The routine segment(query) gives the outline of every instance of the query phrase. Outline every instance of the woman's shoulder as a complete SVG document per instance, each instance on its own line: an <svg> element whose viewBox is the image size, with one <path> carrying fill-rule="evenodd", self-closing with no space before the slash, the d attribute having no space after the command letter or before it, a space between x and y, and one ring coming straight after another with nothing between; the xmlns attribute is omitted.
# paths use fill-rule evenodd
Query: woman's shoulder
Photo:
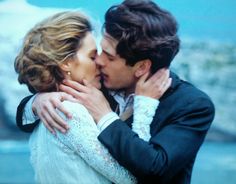
<svg viewBox="0 0 236 184"><path fill-rule="evenodd" d="M70 112L73 116L74 117L80 116L79 117L81 118L83 116L90 116L89 112L88 111L85 106L77 102L65 101L63 101L62 104L66 110Z"/></svg>
<svg viewBox="0 0 236 184"><path fill-rule="evenodd" d="M93 118L88 111L85 106L79 103L75 102L67 101L63 101L62 104L65 109L69 112L71 113L72 117L72 119L68 119L64 116L66 115L62 113L62 112L58 110L59 114L64 118L65 118L66 121L70 122L74 121L79 122L85 122L83 121L90 122L94 122Z"/></svg>

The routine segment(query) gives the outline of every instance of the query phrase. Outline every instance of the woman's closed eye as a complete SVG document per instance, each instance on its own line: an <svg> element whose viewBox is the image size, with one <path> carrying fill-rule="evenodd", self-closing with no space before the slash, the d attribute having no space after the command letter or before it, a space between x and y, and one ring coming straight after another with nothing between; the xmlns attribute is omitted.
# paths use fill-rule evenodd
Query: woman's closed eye
<svg viewBox="0 0 236 184"><path fill-rule="evenodd" d="M97 56L97 52L95 51L93 51L90 55L90 59L94 61L95 61Z"/></svg>

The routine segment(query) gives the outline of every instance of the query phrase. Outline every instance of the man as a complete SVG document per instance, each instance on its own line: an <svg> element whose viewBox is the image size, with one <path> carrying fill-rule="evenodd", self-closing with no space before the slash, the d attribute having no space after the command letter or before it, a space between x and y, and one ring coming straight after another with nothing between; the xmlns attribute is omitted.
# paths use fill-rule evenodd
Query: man
<svg viewBox="0 0 236 184"><path fill-rule="evenodd" d="M131 130L132 122L132 116L123 121L114 113L106 103L100 93L92 90L90 86L82 86L71 81L64 82L68 86L61 86L61 89L79 99L89 110L98 124L101 132L98 138L108 149L115 159L135 175L140 183L162 183L181 184L190 183L192 170L197 153L214 118L214 107L208 96L187 82L182 80L175 74L171 72L172 84L162 97L159 99L160 103L152 122L150 129L151 137L148 143L140 138ZM103 83L105 87L111 91L104 90L104 94L109 100L111 108L115 111L118 103L118 110L122 112L132 103L132 95L139 84L137 77L143 75L148 69L153 75L158 69L169 67L172 61L179 49L179 39L177 35L177 24L173 16L168 12L162 9L151 1L139 0L127 0L116 6L111 7L106 13L104 27L104 35L101 42L102 54L95 60L101 69L103 76ZM48 122L47 125L49 129L56 128L60 129L63 125L63 120L60 119L52 108L46 110L39 109L48 105L61 108L61 110L66 113L66 110L60 107L59 100L44 103L36 96L32 108L42 117ZM31 124L22 126L22 120L23 108L29 99L25 99L19 107L17 116L18 124L22 129L31 131L36 124ZM149 89L150 96L155 98L153 91ZM145 90L145 86L141 89Z"/></svg>

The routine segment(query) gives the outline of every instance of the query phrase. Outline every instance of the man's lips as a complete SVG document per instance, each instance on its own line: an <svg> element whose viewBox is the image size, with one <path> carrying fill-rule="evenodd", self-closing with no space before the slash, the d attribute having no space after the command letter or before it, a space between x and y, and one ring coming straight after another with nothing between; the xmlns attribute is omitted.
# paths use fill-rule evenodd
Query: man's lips
<svg viewBox="0 0 236 184"><path fill-rule="evenodd" d="M101 75L103 79L107 79L108 78L108 74L107 76L106 74L102 72Z"/></svg>

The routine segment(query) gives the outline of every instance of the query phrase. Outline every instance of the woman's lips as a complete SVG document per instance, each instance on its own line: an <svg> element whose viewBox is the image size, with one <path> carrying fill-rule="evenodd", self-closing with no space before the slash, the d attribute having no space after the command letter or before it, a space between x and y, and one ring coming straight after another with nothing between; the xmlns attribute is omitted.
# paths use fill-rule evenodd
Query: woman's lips
<svg viewBox="0 0 236 184"><path fill-rule="evenodd" d="M100 80L101 78L101 74L98 74L94 77L97 78Z"/></svg>

